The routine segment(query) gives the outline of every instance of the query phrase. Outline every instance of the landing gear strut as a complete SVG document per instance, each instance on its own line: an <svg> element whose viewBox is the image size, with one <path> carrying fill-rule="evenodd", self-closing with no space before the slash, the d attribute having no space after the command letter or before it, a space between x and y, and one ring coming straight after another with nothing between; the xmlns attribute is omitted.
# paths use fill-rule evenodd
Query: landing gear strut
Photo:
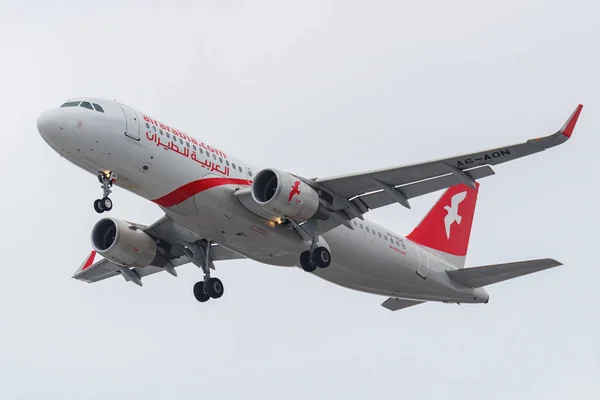
<svg viewBox="0 0 600 400"><path fill-rule="evenodd" d="M328 249L324 247L320 246L313 250L309 250L305 251L300 254L300 262L303 269L307 272L312 272L316 270L316 268L327 268L331 263L331 255Z"/></svg>
<svg viewBox="0 0 600 400"><path fill-rule="evenodd" d="M202 268L204 275L204 280L196 283L193 288L194 297L200 302L206 302L211 298L216 299L221 297L224 292L224 287L222 283L219 279L210 276L210 271L211 267L214 269L210 253L211 243L208 241L203 241L195 244L193 250L186 249L186 254L194 264Z"/></svg>
<svg viewBox="0 0 600 400"><path fill-rule="evenodd" d="M101 187L103 190L103 197L94 201L94 208L97 213L102 213L106 211L110 211L113 205L112 201L108 196L112 193L111 188L114 183L117 179L117 174L113 172L108 173L100 172L98 175L98 179L102 186Z"/></svg>

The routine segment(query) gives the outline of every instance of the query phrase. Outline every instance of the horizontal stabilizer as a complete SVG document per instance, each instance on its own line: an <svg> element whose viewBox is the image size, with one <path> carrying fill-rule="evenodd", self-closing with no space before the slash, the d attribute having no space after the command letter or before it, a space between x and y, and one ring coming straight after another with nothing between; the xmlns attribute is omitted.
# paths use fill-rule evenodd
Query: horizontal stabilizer
<svg viewBox="0 0 600 400"><path fill-rule="evenodd" d="M500 282L562 265L563 264L553 259L541 259L499 264L475 267L448 271L446 271L451 278L455 281L474 288L477 288Z"/></svg>
<svg viewBox="0 0 600 400"><path fill-rule="evenodd" d="M390 297L380 305L392 311L395 311L424 303L424 301L419 301L403 299Z"/></svg>

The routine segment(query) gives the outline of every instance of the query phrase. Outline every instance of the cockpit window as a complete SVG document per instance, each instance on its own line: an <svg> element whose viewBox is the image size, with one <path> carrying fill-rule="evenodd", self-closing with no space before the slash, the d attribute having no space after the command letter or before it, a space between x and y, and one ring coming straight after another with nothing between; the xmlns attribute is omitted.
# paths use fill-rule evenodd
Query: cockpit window
<svg viewBox="0 0 600 400"><path fill-rule="evenodd" d="M61 107L78 107L76 106L82 107L104 113L104 109L99 105L95 103L91 103L87 101L69 101L61 105Z"/></svg>

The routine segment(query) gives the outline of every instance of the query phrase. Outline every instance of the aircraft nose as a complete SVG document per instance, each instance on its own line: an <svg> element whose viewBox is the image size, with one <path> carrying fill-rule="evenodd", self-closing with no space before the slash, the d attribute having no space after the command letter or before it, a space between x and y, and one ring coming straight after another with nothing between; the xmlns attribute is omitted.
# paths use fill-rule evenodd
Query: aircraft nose
<svg viewBox="0 0 600 400"><path fill-rule="evenodd" d="M39 115L37 121L37 127L38 131L44 138L48 139L52 136L56 134L56 132L62 129L59 116L57 114L56 110L48 110Z"/></svg>

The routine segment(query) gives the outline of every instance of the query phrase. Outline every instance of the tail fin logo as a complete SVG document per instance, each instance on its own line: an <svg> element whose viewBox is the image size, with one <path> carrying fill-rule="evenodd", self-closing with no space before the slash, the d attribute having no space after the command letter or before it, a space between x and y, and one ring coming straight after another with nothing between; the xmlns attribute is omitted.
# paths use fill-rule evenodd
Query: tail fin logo
<svg viewBox="0 0 600 400"><path fill-rule="evenodd" d="M444 219L446 234L447 238L450 239L451 229L452 224L455 222L460 225L462 220L462 216L458 214L458 210L460 203L467 197L467 192L463 191L452 196L450 206L444 206L444 209L448 212Z"/></svg>
<svg viewBox="0 0 600 400"><path fill-rule="evenodd" d="M415 243L449 256L452 263L456 265L464 266L464 257L466 256L473 222L479 187L478 182L473 189L468 184L461 183L447 189L421 221L406 238Z"/></svg>

